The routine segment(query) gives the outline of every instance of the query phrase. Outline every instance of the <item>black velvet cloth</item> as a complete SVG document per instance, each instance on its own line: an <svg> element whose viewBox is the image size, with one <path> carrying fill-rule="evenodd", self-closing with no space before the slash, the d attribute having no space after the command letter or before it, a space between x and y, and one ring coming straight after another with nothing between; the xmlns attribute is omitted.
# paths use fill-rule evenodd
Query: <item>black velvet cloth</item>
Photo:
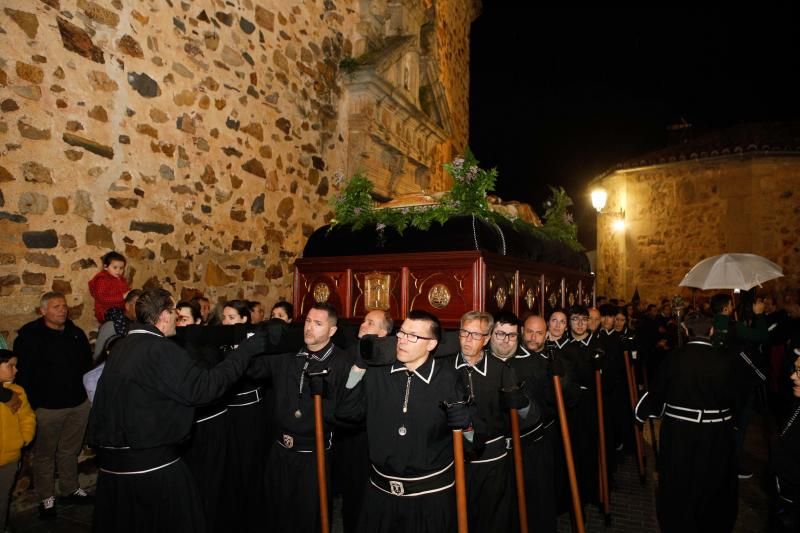
<svg viewBox="0 0 800 533"><path fill-rule="evenodd" d="M442 225L434 222L428 230L408 228L401 234L389 227L379 232L372 226L355 230L348 226L331 227L326 225L318 229L309 237L303 252L303 258L410 253L465 251L476 250L514 257L530 261L556 265L588 273L591 269L588 259L584 253L573 250L565 244L557 241L537 238L533 235L517 229L509 222L501 221L496 225L471 216L452 217Z"/></svg>

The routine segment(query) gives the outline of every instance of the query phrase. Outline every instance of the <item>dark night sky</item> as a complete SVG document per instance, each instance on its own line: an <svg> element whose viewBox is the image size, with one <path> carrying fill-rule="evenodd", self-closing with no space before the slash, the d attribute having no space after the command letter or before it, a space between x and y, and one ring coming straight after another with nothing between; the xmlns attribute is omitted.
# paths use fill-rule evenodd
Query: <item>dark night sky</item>
<svg viewBox="0 0 800 533"><path fill-rule="evenodd" d="M628 158L681 141L666 128L684 118L693 125L688 134L693 135L746 122L799 119L800 111L800 43L797 10L788 7L753 13L753 8L737 8L732 4L714 9L628 9L612 10L521 8L518 3L484 0L483 12L472 26L471 49L470 146L483 167L499 168L497 193L504 199L530 202L541 215L543 201L550 195L546 185L563 185L576 203L575 213L584 246L593 249L595 217L588 195L587 181Z"/></svg>

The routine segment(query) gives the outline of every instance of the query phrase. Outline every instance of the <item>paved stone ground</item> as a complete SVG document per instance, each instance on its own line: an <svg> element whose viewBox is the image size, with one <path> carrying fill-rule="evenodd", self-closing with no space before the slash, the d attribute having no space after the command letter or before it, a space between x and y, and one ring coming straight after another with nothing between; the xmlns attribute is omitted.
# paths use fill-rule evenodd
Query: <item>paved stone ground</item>
<svg viewBox="0 0 800 533"><path fill-rule="evenodd" d="M586 508L586 532L631 533L658 532L655 511L654 491L657 484L657 475L653 471L654 460L649 429L645 433L647 457L647 483L643 488L640 484L635 458L627 455L619 467L616 478L617 488L611 492L611 511L613 519L611 527L605 528L602 514L593 506ZM765 469L768 453L767 440L768 430L762 418L755 417L747 436L746 447L746 464L755 474L753 478L740 481L739 515L734 533L761 533L767 531L768 504L765 489L769 482ZM31 489L15 497L11 511L11 522L17 533L85 533L91 531L92 506L60 506L58 520L43 523L38 517L36 496ZM92 488L96 474L92 460L81 463L81 485ZM340 513L340 502L337 498L333 503L334 510L333 533L341 533ZM558 533L572 533L569 517L565 514L559 521Z"/></svg>

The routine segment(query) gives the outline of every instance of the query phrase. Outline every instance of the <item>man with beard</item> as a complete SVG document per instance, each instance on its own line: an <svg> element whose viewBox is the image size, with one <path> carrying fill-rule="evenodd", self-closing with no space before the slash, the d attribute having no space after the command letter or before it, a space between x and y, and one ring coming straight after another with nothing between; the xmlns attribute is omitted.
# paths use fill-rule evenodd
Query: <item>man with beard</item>
<svg viewBox="0 0 800 533"><path fill-rule="evenodd" d="M485 448L467 461L466 469L467 487L467 505L470 529L474 531L505 530L509 529L513 504L513 481L510 475L510 461L506 445L506 437L510 432L508 414L510 408L519 409L521 418L529 418L532 423L538 421L539 413L517 386L517 381L510 368L497 358L489 356L485 349L493 329L493 317L486 312L472 311L462 315L459 333L460 352L454 356L454 364L477 408L477 416L475 420L476 438L479 443L485 443Z"/></svg>
<svg viewBox="0 0 800 533"><path fill-rule="evenodd" d="M353 360L333 344L331 338L337 330L337 311L329 303L317 303L310 308L306 317L303 335L305 345L299 352L273 357L263 357L255 359L248 373L252 378L271 378L275 397L274 418L277 440L273 443L267 459L266 490L271 508L269 515L273 531L302 533L319 530L320 525L318 484L315 455L315 415L312 395L323 395L322 404L326 450L330 449L335 421L334 414L337 401Z"/></svg>
<svg viewBox="0 0 800 533"><path fill-rule="evenodd" d="M523 392L539 406L541 416L538 422L528 419L520 420L520 427L523 461L523 473L529 524L535 524L538 531L554 532L556 528L558 486L556 472L562 473L564 464L563 456L560 452L560 442L555 422L556 410L549 356L545 348L546 327L544 319L539 316L531 316L524 322L524 346L519 344L519 321L513 313L502 312L495 315L495 326L490 346L493 354L505 360L514 370ZM572 390L572 386L564 379L565 389ZM568 395L570 402L574 400L574 392Z"/></svg>

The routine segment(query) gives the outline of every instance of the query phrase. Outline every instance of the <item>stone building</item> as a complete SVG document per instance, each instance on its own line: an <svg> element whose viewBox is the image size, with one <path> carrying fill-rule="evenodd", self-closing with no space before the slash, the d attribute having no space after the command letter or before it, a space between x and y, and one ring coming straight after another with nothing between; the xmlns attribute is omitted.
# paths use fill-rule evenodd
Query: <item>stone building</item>
<svg viewBox="0 0 800 533"><path fill-rule="evenodd" d="M449 184L440 166L465 148L468 136L469 29L479 10L478 0L142 0L5 0L0 15L0 283L0 331L12 337L21 324L32 319L39 295L54 288L67 294L73 318L86 330L96 329L87 282L100 269L100 256L113 248L128 256L128 278L133 287L161 285L180 297L202 292L216 302L236 297L258 299L269 305L280 298L291 299L292 266L309 234L332 218L328 200L341 186L333 176L363 171L376 182L376 191L387 198L399 193L445 190Z"/></svg>
<svg viewBox="0 0 800 533"><path fill-rule="evenodd" d="M589 188L602 187L609 193L606 208L598 215L597 236L597 293L630 299L637 287L643 301L649 302L679 294L688 297L690 289L679 290L678 284L689 269L701 259L726 252L749 252L767 257L782 266L786 277L768 284L766 288L800 287L800 124L745 124L699 137L695 140L639 157L593 179ZM625 230L613 230L613 223L620 218L622 210L624 215Z"/></svg>

